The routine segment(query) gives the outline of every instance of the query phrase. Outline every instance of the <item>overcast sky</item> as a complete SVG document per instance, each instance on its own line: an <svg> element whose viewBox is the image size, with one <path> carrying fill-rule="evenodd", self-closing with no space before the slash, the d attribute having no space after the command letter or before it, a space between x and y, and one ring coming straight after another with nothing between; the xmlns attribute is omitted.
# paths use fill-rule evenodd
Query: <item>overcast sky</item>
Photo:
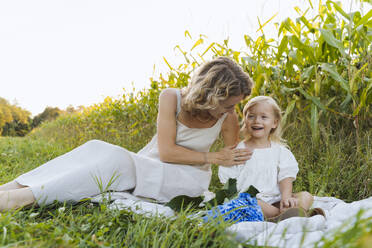
<svg viewBox="0 0 372 248"><path fill-rule="evenodd" d="M229 36L231 48L239 49L244 46L243 35L257 36L257 16L264 22L278 12L273 22L278 22L288 16L292 17L297 16L292 7L299 6L304 10L309 6L307 0L292 1L286 0L162 0L124 0L120 1L116 0L0 0L0 96L30 111L34 115L43 111L46 106L65 108L70 104L74 106L83 105L87 106L101 101L107 96L117 97L124 93L123 88L130 89L132 81L137 89L141 89L149 85L149 77L153 76L153 65L157 65L155 76L160 72L165 72L166 68L163 61L163 56L175 63L182 57L173 50L176 44L185 44L184 32L188 29L195 38L200 34L208 35L208 41L221 42ZM355 0L343 0L344 7L349 10L351 3L355 8L357 4ZM274 26L266 27L265 32L274 34Z"/></svg>

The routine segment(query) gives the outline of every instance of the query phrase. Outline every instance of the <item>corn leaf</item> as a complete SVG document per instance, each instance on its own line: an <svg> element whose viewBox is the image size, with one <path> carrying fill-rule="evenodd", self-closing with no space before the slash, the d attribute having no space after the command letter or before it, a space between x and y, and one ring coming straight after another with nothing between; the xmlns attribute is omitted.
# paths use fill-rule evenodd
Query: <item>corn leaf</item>
<svg viewBox="0 0 372 248"><path fill-rule="evenodd" d="M287 119L289 115L293 111L296 101L297 100L292 100L288 105L285 111L285 113L282 118L282 126L286 126Z"/></svg>
<svg viewBox="0 0 372 248"><path fill-rule="evenodd" d="M335 9L343 16L348 20L350 21L351 18L350 15L345 12L344 11L336 2L332 1L327 1L327 5L328 3L332 3Z"/></svg>
<svg viewBox="0 0 372 248"><path fill-rule="evenodd" d="M201 38L199 38L195 43L191 49L191 51L195 48L203 43L205 41Z"/></svg>
<svg viewBox="0 0 372 248"><path fill-rule="evenodd" d="M285 29L293 34L298 36L299 35L296 31L296 29L295 25L294 25L292 20L290 18L286 18L284 22L283 23L284 27L282 28L286 28Z"/></svg>
<svg viewBox="0 0 372 248"><path fill-rule="evenodd" d="M311 119L310 124L311 122L311 127L313 139L314 141L318 141L319 136L318 119L319 119L317 107L315 104L312 104L311 107Z"/></svg>
<svg viewBox="0 0 372 248"><path fill-rule="evenodd" d="M309 100L314 104L320 108L321 109L325 111L326 111L326 110L325 106L321 103L319 97L312 96L303 89L301 88L297 88L304 97Z"/></svg>
<svg viewBox="0 0 372 248"><path fill-rule="evenodd" d="M309 30L310 31L314 30L314 28L304 16L301 16L299 19L302 21Z"/></svg>
<svg viewBox="0 0 372 248"><path fill-rule="evenodd" d="M332 78L336 81L340 83L340 85L344 90L350 94L351 94L350 89L346 80L338 73L335 65L333 65L326 63L322 63L321 66L322 70L323 70L329 73Z"/></svg>
<svg viewBox="0 0 372 248"><path fill-rule="evenodd" d="M300 50L311 59L311 61L315 62L316 60L313 49L309 46L303 43L299 38L295 36L291 36L292 41L295 47L296 47Z"/></svg>
<svg viewBox="0 0 372 248"><path fill-rule="evenodd" d="M314 8L311 0L308 0L309 3L312 9Z"/></svg>
<svg viewBox="0 0 372 248"><path fill-rule="evenodd" d="M344 100L340 105L340 106L342 110L346 110L347 107L350 102L351 102L352 98L351 94L347 94L346 98Z"/></svg>
<svg viewBox="0 0 372 248"><path fill-rule="evenodd" d="M203 52L201 56L204 56L215 44L215 42L212 42L204 52Z"/></svg>
<svg viewBox="0 0 372 248"><path fill-rule="evenodd" d="M288 41L288 37L286 36L284 36L281 41L279 46L278 47L277 58L280 59L280 58L287 47Z"/></svg>
<svg viewBox="0 0 372 248"><path fill-rule="evenodd" d="M372 88L372 84L369 84L368 86L364 88L360 97L360 102L357 108L354 110L353 115L353 116L357 116L362 108L366 106L367 97L368 93L371 89Z"/></svg>
<svg viewBox="0 0 372 248"><path fill-rule="evenodd" d="M191 40L192 38L188 30L186 30L184 34L186 36L184 37L189 37Z"/></svg>
<svg viewBox="0 0 372 248"><path fill-rule="evenodd" d="M259 29L256 30L256 32L261 31L263 32L263 27L264 27L274 18L278 15L278 12L275 14L268 20L263 24L262 23L262 26L260 22L258 18L259 26L260 26Z"/></svg>
<svg viewBox="0 0 372 248"><path fill-rule="evenodd" d="M334 36L331 30L323 29L319 29L324 40L330 45L338 49L343 56L346 56L345 50L341 41L337 40Z"/></svg>
<svg viewBox="0 0 372 248"><path fill-rule="evenodd" d="M163 59L167 65L170 69L171 70L175 70L173 68L168 62L164 56Z"/></svg>
<svg viewBox="0 0 372 248"><path fill-rule="evenodd" d="M302 80L310 78L314 71L314 67L315 68L313 64L312 66L310 66L304 69L301 75L301 78Z"/></svg>
<svg viewBox="0 0 372 248"><path fill-rule="evenodd" d="M354 29L355 29L359 26L364 24L368 22L372 16L372 9L357 22L359 23L356 23Z"/></svg>

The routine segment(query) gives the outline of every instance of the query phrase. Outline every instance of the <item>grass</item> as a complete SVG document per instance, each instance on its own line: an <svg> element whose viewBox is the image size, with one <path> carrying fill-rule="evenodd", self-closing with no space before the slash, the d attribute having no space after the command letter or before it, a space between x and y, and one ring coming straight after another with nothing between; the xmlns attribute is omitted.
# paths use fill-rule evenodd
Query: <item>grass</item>
<svg viewBox="0 0 372 248"><path fill-rule="evenodd" d="M95 204L88 202L83 202L76 205L72 205L57 203L47 207L25 209L17 211L3 213L0 217L0 246L9 247L230 247L245 246L235 241L233 235L225 232L226 224L211 223L206 225L199 225L198 220L191 220L187 218L188 212L179 213L175 219L159 218L149 218L126 211L114 211L107 209L106 204ZM307 190L314 194L324 196L334 196L349 201L359 200L371 195L372 186L370 178L372 169L371 148L370 139L372 130L362 132L360 146L356 148L353 135L348 136L339 131L337 135L329 131L322 132L322 143L314 144L311 140L311 134L306 126L298 125L289 128L286 132L288 142L300 165L300 172L295 184L295 191ZM4 183L37 166L72 149L72 136L62 142L58 138L60 134L56 131L55 135L39 135L34 134L23 138L0 137L0 183ZM339 247L343 245L351 247L362 247L371 240L372 233L371 220L365 220L348 230L341 230L330 240L324 240L325 247ZM211 190L219 189L220 185L216 176L217 167L214 167L214 173L211 185ZM49 134L48 125L59 130L58 126L64 121L56 121L46 125ZM222 144L218 141L212 149L218 149ZM42 134L43 130L39 130L35 133ZM106 136L106 140L110 141L110 137ZM354 186L349 186L352 181Z"/></svg>
<svg viewBox="0 0 372 248"><path fill-rule="evenodd" d="M3 228L0 241L1 246L34 247L148 247L233 247L238 244L228 234L224 233L223 228L217 225L211 225L200 227L197 222L187 219L186 213L182 213L176 218L172 220L163 218L147 218L124 210L118 211L107 210L106 205L97 205L85 202L74 206L58 204L39 209L32 209L3 214L0 219Z"/></svg>
<svg viewBox="0 0 372 248"><path fill-rule="evenodd" d="M303 24L286 19L280 26L279 40L274 44L263 35L254 40L245 35L247 47L242 53L229 48L227 39L223 44L213 43L197 50L194 45L189 52L183 54L187 63L171 68L168 74L160 75L159 79L151 79L151 88L134 93L124 92L123 97L115 100L108 97L103 102L85 109L83 113L63 116L55 121L45 123L24 138L0 137L0 183L4 183L92 139L97 139L121 146L135 153L149 142L155 132L158 100L159 94L163 88L170 87L182 88L188 84L193 68L210 56L232 56L250 75L255 82L252 95L262 94L274 96L285 113L287 126L284 136L299 163L300 171L294 186L295 191L306 191L319 196L332 196L348 201L360 200L372 195L372 151L371 147L372 127L370 108L371 93L369 89L371 70L370 42L365 38L368 27L354 26L356 32L345 29L348 25L340 24L335 12L327 2L327 6L319 6L319 17L308 21L312 26L334 31L334 36L347 33L347 37L320 38L321 30L308 30ZM8 247L241 247L247 246L237 242L231 234L225 232L226 224L213 223L201 225L195 220L187 219L188 212L179 213L175 219L159 218L148 218L125 211L110 211L105 204L94 204L84 202L73 206L57 203L48 207L26 209L0 214L0 246ZM332 237L323 240L324 247L367 247L372 241L372 220L360 220L348 230L341 230ZM340 56L338 48L326 42L338 38L346 42L353 41L351 57ZM221 187L217 177L218 166L214 166L210 190L215 191ZM216 150L223 145L219 140L211 150ZM201 35L195 44L204 44ZM241 115L243 102L236 108ZM346 86L341 83L348 78L352 78ZM353 14L356 23L360 15ZM300 31L301 41L296 40L298 33ZM362 64L363 71L355 72ZM357 122L358 131L352 124ZM312 59L314 50L317 57Z"/></svg>
<svg viewBox="0 0 372 248"><path fill-rule="evenodd" d="M319 16L307 20L302 14L294 22L288 18L280 24L277 43L267 39L263 33L256 41L245 35L246 49L240 52L229 48L227 39L222 45L214 42L205 47L199 46L205 42L201 36L187 53L179 48L187 63L171 67L166 76L161 74L157 80L151 79L151 88L135 93L125 93L121 99L114 100L108 97L102 103L86 108L84 112L61 117L55 121L45 123L24 138L0 137L0 183L8 182L23 173L65 153L91 139L97 139L121 146L135 152L148 143L155 132L159 91L167 87L181 88L188 84L193 69L208 56L226 56L234 58L250 75L255 82L252 95L273 95L285 112L287 127L285 136L291 149L299 163L300 171L294 186L295 191L305 190L320 196L333 196L348 201L360 200L372 195L371 104L371 63L368 20L358 12L351 14L347 25L337 13L346 14L328 2L319 7ZM98 205L85 202L73 206L58 203L44 208L32 208L0 214L0 246L5 247L245 247L246 245L238 243L231 234L225 232L226 224L213 223L201 225L195 220L187 219L188 212L179 213L175 219L159 218L148 218L125 211L108 211L106 204ZM369 247L372 242L372 219L360 221L347 230L341 230L331 237L322 241L324 247ZM217 166L213 166L213 175L210 187L212 191L221 187L217 177ZM339 53L347 48L334 43L349 45L349 57ZM216 150L223 145L219 140L212 148ZM236 108L240 114L245 102Z"/></svg>
<svg viewBox="0 0 372 248"><path fill-rule="evenodd" d="M0 247L127 247L236 247L237 243L230 234L224 232L226 225L207 224L206 226L199 226L199 221L187 219L188 212L179 213L176 219L158 218L149 218L123 210L119 211L109 210L106 204L94 204L87 201L76 205L57 203L46 207L25 209L11 212L2 213L0 217ZM1 137L0 142L1 165L0 174L0 183L4 183L33 168L57 156L69 151L70 147L66 145L59 145L58 143L32 137L19 138Z"/></svg>

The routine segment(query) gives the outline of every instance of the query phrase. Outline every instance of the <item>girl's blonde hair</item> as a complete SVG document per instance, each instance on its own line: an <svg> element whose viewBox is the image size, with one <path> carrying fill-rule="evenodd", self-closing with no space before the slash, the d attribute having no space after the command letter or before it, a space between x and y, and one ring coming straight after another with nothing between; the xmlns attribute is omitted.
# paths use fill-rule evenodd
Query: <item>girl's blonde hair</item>
<svg viewBox="0 0 372 248"><path fill-rule="evenodd" d="M275 100L271 97L267 96L256 96L248 101L243 110L243 117L244 117L242 126L241 131L244 137L245 141L248 141L251 137L245 124L245 119L247 116L250 109L254 106L260 103L266 102L267 103L271 106L275 117L278 123L276 128L271 130L269 137L270 140L283 145L286 145L286 141L282 138L282 127L281 123L282 117L281 110L279 106Z"/></svg>
<svg viewBox="0 0 372 248"><path fill-rule="evenodd" d="M182 89L182 109L194 116L199 114L202 111L217 108L221 101L225 100L231 96L238 96L243 95L245 99L251 92L251 88L253 84L248 74L242 70L242 69L237 63L226 57L219 57L204 64L200 67L192 78L190 83L186 88Z"/></svg>

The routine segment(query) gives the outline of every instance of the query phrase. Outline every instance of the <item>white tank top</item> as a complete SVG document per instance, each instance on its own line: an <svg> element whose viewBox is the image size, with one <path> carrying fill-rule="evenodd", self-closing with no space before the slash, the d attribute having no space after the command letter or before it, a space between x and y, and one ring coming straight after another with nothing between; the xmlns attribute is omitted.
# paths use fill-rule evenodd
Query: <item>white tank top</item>
<svg viewBox="0 0 372 248"><path fill-rule="evenodd" d="M161 162L159 154L157 138L156 134L148 145L147 145L133 157L136 168L136 188L132 194L156 199L161 202L166 202L178 195L187 195L193 197L201 195L208 189L211 178L211 172L210 165L206 164L198 165L186 165ZM177 121L176 144L187 148L191 150L202 152L208 152L210 148L219 135L223 122L227 115L226 112L211 128L190 128ZM177 92L177 110L176 117L181 109L181 95L179 89Z"/></svg>
<svg viewBox="0 0 372 248"><path fill-rule="evenodd" d="M204 152L209 152L210 148L219 135L223 122L227 115L226 112L212 127L208 128L190 128L183 124L177 120L176 144L187 148L195 151ZM157 139L157 133L151 141L142 149L138 153L138 154L151 157L156 158L160 160L159 155ZM180 90L177 90L177 111L176 115L177 117L181 110L181 97Z"/></svg>

